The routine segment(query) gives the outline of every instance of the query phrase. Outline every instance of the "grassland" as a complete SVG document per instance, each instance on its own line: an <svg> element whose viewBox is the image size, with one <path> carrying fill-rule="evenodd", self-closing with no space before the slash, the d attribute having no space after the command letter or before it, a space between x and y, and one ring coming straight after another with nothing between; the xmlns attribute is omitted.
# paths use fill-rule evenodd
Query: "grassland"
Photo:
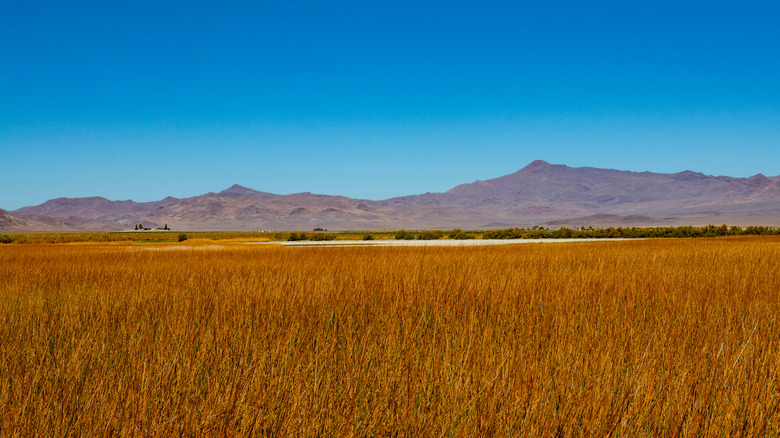
<svg viewBox="0 0 780 438"><path fill-rule="evenodd" d="M678 239L461 248L289 248L191 240L180 243L138 245L118 243L0 245L0 436L350 436L777 436L780 429L780 241L777 237L732 237L716 239Z"/></svg>

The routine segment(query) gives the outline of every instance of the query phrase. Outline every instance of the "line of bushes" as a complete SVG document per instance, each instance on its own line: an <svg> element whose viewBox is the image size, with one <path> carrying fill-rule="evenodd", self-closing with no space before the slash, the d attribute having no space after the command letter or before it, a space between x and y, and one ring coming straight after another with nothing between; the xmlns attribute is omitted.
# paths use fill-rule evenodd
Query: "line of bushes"
<svg viewBox="0 0 780 438"><path fill-rule="evenodd" d="M552 230L536 227L532 229L515 228L484 231L482 239L547 239L570 238L689 238L752 235L780 235L780 228L775 228L764 226L750 226L744 229L738 226L720 225L722 226L708 225L703 227L686 226L670 227L650 227L646 228L632 227L583 228L579 229L563 228Z"/></svg>
<svg viewBox="0 0 780 438"><path fill-rule="evenodd" d="M396 240L437 240L445 237L445 232L437 230L433 231L432 230L416 231L413 232L401 229L394 236ZM459 240L476 238L475 237L474 233L467 233L459 229L455 229L446 233L446 237L449 239L455 239Z"/></svg>
<svg viewBox="0 0 780 438"><path fill-rule="evenodd" d="M415 231L399 230L393 235L396 240L435 240L444 238L453 239L528 239L591 238L689 238L758 235L780 235L780 229L766 226L751 226L744 228L737 226L717 225L708 225L703 227L686 226L670 227L649 227L563 228L552 230L536 226L530 229L513 228L483 231L465 231L457 229L446 232L437 230L433 231ZM17 243L52 243L122 241L126 240L141 241L183 241L192 236L182 233L114 233L96 232L62 233L50 232L48 233L20 233L0 234L0 244ZM302 232L253 233L241 232L198 232L193 234L200 238L211 238L215 240L245 236L258 236L269 237L273 240L304 241L328 241L336 239L336 234L319 232L306 233ZM376 236L390 233L379 232L358 234L356 238L366 240L374 240Z"/></svg>
<svg viewBox="0 0 780 438"><path fill-rule="evenodd" d="M335 239L335 234L327 233L322 233L318 232L314 233L306 233L302 232L300 233L292 232L287 240L290 241L307 241L305 240L314 241L330 241Z"/></svg>
<svg viewBox="0 0 780 438"><path fill-rule="evenodd" d="M395 235L395 240L435 240L440 239L444 237L444 233L441 231L420 231L412 232L401 229Z"/></svg>

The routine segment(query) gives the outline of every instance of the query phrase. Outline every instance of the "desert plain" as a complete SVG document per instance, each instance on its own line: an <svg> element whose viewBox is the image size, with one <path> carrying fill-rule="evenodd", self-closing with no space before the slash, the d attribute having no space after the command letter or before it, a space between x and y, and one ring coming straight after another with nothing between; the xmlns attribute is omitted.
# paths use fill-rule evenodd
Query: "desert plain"
<svg viewBox="0 0 780 438"><path fill-rule="evenodd" d="M119 242L0 244L0 436L772 436L780 432L780 337L780 239L776 236L734 236L704 239L661 239L463 247L290 247L192 239L182 242L141 244Z"/></svg>

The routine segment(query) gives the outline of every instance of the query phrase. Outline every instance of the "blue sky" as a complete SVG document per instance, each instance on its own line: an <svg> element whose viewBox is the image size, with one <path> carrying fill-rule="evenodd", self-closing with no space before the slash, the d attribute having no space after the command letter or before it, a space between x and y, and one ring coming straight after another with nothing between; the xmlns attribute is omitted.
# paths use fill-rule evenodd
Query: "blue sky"
<svg viewBox="0 0 780 438"><path fill-rule="evenodd" d="M224 189L235 183L280 194L308 191L372 199L450 189L453 185L510 174L536 159L562 164L660 172L695 170L711 175L780 175L780 3L776 1L530 2L254 2L44 2L34 1L0 3L0 208L13 209L58 197L100 196L141 201L190 196Z"/></svg>

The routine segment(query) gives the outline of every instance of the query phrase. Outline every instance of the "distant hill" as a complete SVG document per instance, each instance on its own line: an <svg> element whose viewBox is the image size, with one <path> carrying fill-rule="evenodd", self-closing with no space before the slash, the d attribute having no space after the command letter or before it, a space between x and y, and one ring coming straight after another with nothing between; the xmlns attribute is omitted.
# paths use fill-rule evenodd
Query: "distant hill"
<svg viewBox="0 0 780 438"><path fill-rule="evenodd" d="M111 201L105 198L96 196L81 198L58 198L47 201L40 205L21 208L12 212L19 214L47 216L56 216L69 215L95 219L118 220L161 207L175 204L179 199L168 197L160 201L138 203L130 200L126 201Z"/></svg>
<svg viewBox="0 0 780 438"><path fill-rule="evenodd" d="M180 199L169 197L155 202L112 201L101 197L53 199L37 206L25 207L0 216L0 230L127 229L138 223L153 227L167 225L174 230L306 230L318 227L332 229L361 229L500 228L546 224L552 226L620 226L732 224L741 225L777 225L780 221L780 177L767 177L760 174L747 178L706 175L691 171L667 174L557 165L537 160L514 173L489 180L458 185L446 192L406 196L377 201L308 193L278 195L235 185L221 192Z"/></svg>
<svg viewBox="0 0 780 438"><path fill-rule="evenodd" d="M27 231L58 231L91 230L108 231L117 229L122 226L116 222L95 220L77 216L65 215L54 217L37 215L21 214L13 214L0 209L0 231L8 231L12 232Z"/></svg>

